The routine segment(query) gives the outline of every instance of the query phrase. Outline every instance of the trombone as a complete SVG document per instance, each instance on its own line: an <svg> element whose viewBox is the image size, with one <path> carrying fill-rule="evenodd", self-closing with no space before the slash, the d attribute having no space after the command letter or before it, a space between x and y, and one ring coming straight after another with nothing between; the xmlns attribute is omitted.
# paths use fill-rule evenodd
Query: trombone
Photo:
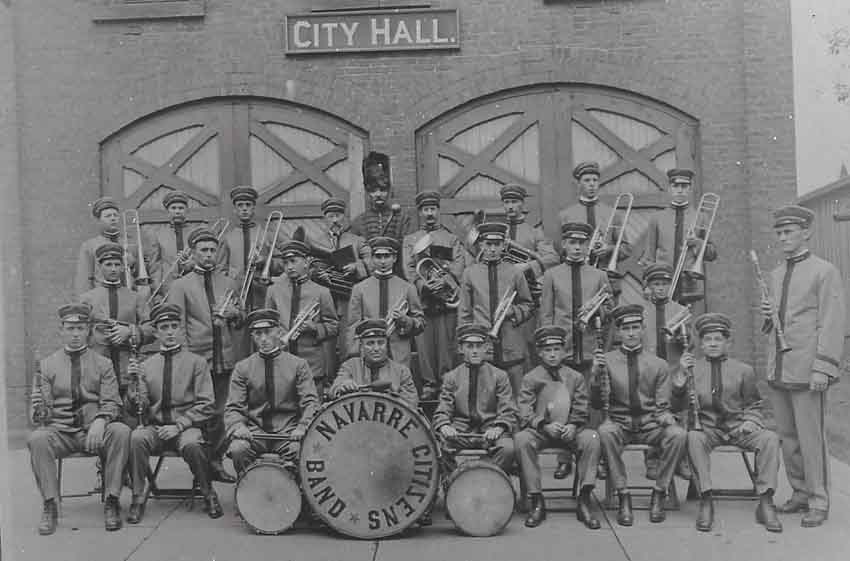
<svg viewBox="0 0 850 561"><path fill-rule="evenodd" d="M693 264L687 270L688 275L697 279L704 279L704 258L712 228L720 202L720 197L713 193L705 193L701 198L693 221L685 237L682 241L682 246L668 294L668 298L672 301L677 290L682 275L685 271L685 265L688 254L688 241L697 237L697 233L703 233L700 246Z"/></svg>
<svg viewBox="0 0 850 561"><path fill-rule="evenodd" d="M140 222L138 211L135 209L127 209L122 212L123 242L123 247L125 255L125 281L127 288L133 289L134 284L139 286L149 285L151 280L145 263ZM130 240L129 229L131 226L135 229L138 269L138 273L134 283L132 273L127 258L130 254Z"/></svg>
<svg viewBox="0 0 850 561"><path fill-rule="evenodd" d="M620 193L617 197L613 206L612 211L606 226L605 237L603 241L609 239L615 228L617 228L614 221L617 211L621 205L620 197L625 197L627 201L623 219L619 226L619 230L616 242L610 256L609 262L606 268L606 273L616 273L619 255L624 239L627 224L634 202L634 196L630 193Z"/></svg>
<svg viewBox="0 0 850 561"><path fill-rule="evenodd" d="M253 282L257 267L255 262L262 252L266 244L269 231L272 221L277 220L277 224L269 248L269 252L263 268L259 277L260 281L267 284L270 283L270 272L273 255L278 239L283 219L283 213L277 210L270 212L266 220L262 233L257 239L256 243L252 247L247 260L247 266L239 294L239 304L244 307L247 301L248 295Z"/></svg>

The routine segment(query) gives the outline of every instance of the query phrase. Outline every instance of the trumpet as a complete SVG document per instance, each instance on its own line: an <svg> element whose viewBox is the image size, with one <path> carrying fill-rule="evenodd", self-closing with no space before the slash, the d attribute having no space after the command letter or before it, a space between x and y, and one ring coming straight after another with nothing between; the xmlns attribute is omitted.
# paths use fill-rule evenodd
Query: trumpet
<svg viewBox="0 0 850 561"><path fill-rule="evenodd" d="M584 303L580 309L577 318L578 328L582 331L584 331L590 323L594 316L598 316L602 305L611 297L610 293L603 287L598 290L591 299Z"/></svg>
<svg viewBox="0 0 850 561"><path fill-rule="evenodd" d="M664 334L669 338L673 338L684 328L685 328L692 318L692 313L690 307L688 306L683 308L667 321L663 329Z"/></svg>
<svg viewBox="0 0 850 561"><path fill-rule="evenodd" d="M696 238L698 233L703 233L700 246L693 264L687 270L688 275L697 279L704 279L704 257L712 228L720 202L720 197L713 193L705 193L701 198L693 221L685 237L682 241L682 246L668 294L670 301L674 300L680 279L685 270L685 266L688 254L688 240Z"/></svg>
<svg viewBox="0 0 850 561"><path fill-rule="evenodd" d="M510 286L503 295L493 316L493 325L488 335L493 339L498 339L500 329L517 295L517 291Z"/></svg>
<svg viewBox="0 0 850 561"><path fill-rule="evenodd" d="M129 228L133 227L135 231L137 255L138 271L135 282L137 286L149 285L151 281L145 262L144 255L139 215L137 209L127 209L122 212L123 240L123 248L126 256L130 256L130 241ZM125 262L125 281L127 288L132 288L134 285L132 274L128 263Z"/></svg>
<svg viewBox="0 0 850 561"><path fill-rule="evenodd" d="M460 303L460 292L461 288L459 284L451 273L435 260L429 257L426 257L419 260L416 265L416 273L427 283L436 280L442 280L445 286L435 295L444 302L447 308L456 309Z"/></svg>
<svg viewBox="0 0 850 561"><path fill-rule="evenodd" d="M785 338L784 329L780 320L778 313L775 308L772 311L770 320L776 335L777 342L781 353L789 352L791 349ZM751 250L750 255L753 265L756 278L760 288L763 300L770 300L770 293L768 287L761 270L757 254L754 250Z"/></svg>
<svg viewBox="0 0 850 561"><path fill-rule="evenodd" d="M270 213L267 218L261 235L257 237L257 242L253 245L249 254L247 268L245 272L239 294L239 304L244 307L247 301L249 292L253 282L256 271L256 266L255 262L267 244L266 244L270 226L273 220L278 220L269 248L269 253L259 278L262 282L268 284L270 281L270 270L275 247L278 239L283 219L283 212L276 210Z"/></svg>
<svg viewBox="0 0 850 561"><path fill-rule="evenodd" d="M31 395L33 410L33 420L43 427L47 425L51 416L51 405L47 402L50 392L46 391L44 377L38 368L34 374L33 389Z"/></svg>
<svg viewBox="0 0 850 561"><path fill-rule="evenodd" d="M320 309L319 303L317 300L309 307L298 313L289 329L281 338L281 342L284 347L288 347L291 341L297 340L302 333L305 324L309 321L314 321L318 318Z"/></svg>
<svg viewBox="0 0 850 561"><path fill-rule="evenodd" d="M396 312L400 315L404 315L408 313L409 309L409 304L405 296L401 295L394 305L389 311L385 319L387 326L386 335L388 339L393 334L396 329L396 321L394 318L394 312Z"/></svg>

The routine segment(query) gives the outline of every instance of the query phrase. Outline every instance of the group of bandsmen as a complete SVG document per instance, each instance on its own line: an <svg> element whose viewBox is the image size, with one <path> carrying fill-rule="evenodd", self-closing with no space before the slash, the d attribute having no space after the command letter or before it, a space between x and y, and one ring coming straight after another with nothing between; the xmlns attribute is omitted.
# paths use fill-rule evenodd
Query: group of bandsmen
<svg viewBox="0 0 850 561"><path fill-rule="evenodd" d="M827 518L829 474L824 421L824 391L838 378L844 331L844 295L838 270L808 251L813 213L795 205L777 210L774 225L786 262L769 275L770 294L761 301L766 333L773 333L767 369L777 433L766 429L754 368L728 356L734 331L728 315L706 312L693 321L694 346L664 329L698 297L700 281L685 274L670 299L670 287L681 252L702 253L708 262L717 256L706 231L688 240L686 230L696 211L690 207L692 171L669 171L671 206L653 215L643 253L645 302L619 302L621 275L606 264L626 258L635 250L618 230L603 228L617 210L598 201L600 166L586 161L574 170L580 202L562 212L562 238L556 246L524 218L525 189L511 184L500 190L506 221L478 223L473 247L440 224L440 194L429 190L416 196L421 229L414 231L408 211L390 202L389 159L371 152L362 165L369 208L345 227L346 202L333 198L323 201L323 233L275 239L253 221L258 194L251 186L230 191L238 224L230 230L186 226L189 196L173 191L162 200L172 220L138 237L136 249L121 243L121 212L114 200L101 198L91 207L102 232L82 245L76 279L77 300L58 309L62 348L40 361L33 377L32 418L37 427L29 441L33 471L45 503L39 533L53 534L57 521L57 458L82 450L101 455L107 531L121 528L119 496L127 477L133 491L127 522L138 523L144 515L149 455L176 449L190 466L211 518L223 515L211 481L235 482L221 464L226 453L241 474L259 454L273 452L295 461L299 443L323 400L382 384L413 407L437 400L432 419L446 471L453 469L455 452L468 447L486 447L494 463L523 477L532 502L525 526L536 527L546 518L538 451L550 447L564 448L555 477L566 478L575 456L579 491L577 517L590 529L600 528L589 499L598 476L608 477L619 496L618 524L633 525L632 505L622 453L628 443L646 443L658 451L646 460L654 485L649 516L652 523L665 520L665 497L675 473L692 472L701 495L697 529L710 531L714 516L709 458L712 448L728 443L756 453L757 521L772 531L783 530L776 513L804 512L802 526L818 526ZM793 495L783 506L773 506L781 448ZM150 270L151 286L126 286L127 269L137 276L143 266ZM262 440L263 432L291 435L288 442ZM780 332L791 350L780 349Z"/></svg>

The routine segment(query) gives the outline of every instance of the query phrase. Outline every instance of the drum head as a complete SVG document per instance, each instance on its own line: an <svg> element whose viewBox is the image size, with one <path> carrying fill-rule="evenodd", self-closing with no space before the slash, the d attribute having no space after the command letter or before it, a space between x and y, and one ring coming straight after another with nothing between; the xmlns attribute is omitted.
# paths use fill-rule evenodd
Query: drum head
<svg viewBox="0 0 850 561"><path fill-rule="evenodd" d="M302 496L294 475L279 462L275 461L262 460L250 465L238 479L235 490L235 500L237 511L248 526L259 534L278 534L284 532L293 525L301 510Z"/></svg>
<svg viewBox="0 0 850 561"><path fill-rule="evenodd" d="M481 537L492 536L502 532L509 522L513 514L515 503L515 493L509 478L499 467L485 461L474 460L463 463L454 471L447 482L446 501L446 508L456 526L467 535Z"/></svg>
<svg viewBox="0 0 850 561"><path fill-rule="evenodd" d="M346 396L328 404L315 417L302 441L299 471L305 496L316 513L335 530L352 537L371 539L395 535L417 521L431 503L438 489L439 475L436 444L426 420L401 400L383 394L358 393Z"/></svg>

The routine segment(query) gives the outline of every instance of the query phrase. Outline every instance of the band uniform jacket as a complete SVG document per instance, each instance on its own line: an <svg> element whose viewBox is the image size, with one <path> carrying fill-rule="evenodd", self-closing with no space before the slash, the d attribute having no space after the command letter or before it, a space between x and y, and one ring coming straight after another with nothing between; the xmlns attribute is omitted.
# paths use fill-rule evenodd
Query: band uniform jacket
<svg viewBox="0 0 850 561"><path fill-rule="evenodd" d="M368 278L353 287L348 312L347 338L349 355L359 354L359 345L355 335L355 327L362 319L383 319L401 299L407 300L409 308L407 314L412 324L404 329L399 324L389 338L389 348L391 360L407 365L410 359L412 338L424 330L424 316L418 295L414 286L398 276L392 275L386 279L387 285L386 313L382 315L380 307L380 284L382 280L374 276Z"/></svg>
<svg viewBox="0 0 850 561"><path fill-rule="evenodd" d="M659 427L658 416L670 411L671 387L670 372L667 362L649 353L644 348L636 355L638 374L634 387L630 388L630 378L627 366L627 351L622 348L605 353L610 380L609 418L621 426L634 427L644 431ZM591 403L594 408L602 409L602 402L600 377L595 375L591 377ZM632 408L630 389L634 391L635 401Z"/></svg>
<svg viewBox="0 0 850 561"><path fill-rule="evenodd" d="M361 281L369 276L369 269L368 264L371 258L371 248L361 236L352 233L347 229L342 230L337 237L327 228L323 228L320 236L313 237L308 235L304 238L308 245L330 252L346 247L351 246L355 256L356 272L347 279L354 283ZM324 268L330 267L333 265L323 260L316 259L322 263L319 267L315 267L311 272L314 281L321 284L316 278L317 273ZM337 309L338 314L343 314L344 310ZM341 300L338 295L334 295L336 300Z"/></svg>
<svg viewBox="0 0 850 561"><path fill-rule="evenodd" d="M33 377L32 392L41 392L43 402L49 410L48 425L62 432L75 432L81 429L87 430L96 418L103 418L108 423L119 418L121 403L117 382L111 361L90 349L86 348L78 352L80 360L80 374L78 392L72 388L72 357L65 349L60 349L38 362L38 372ZM31 420L37 426L39 421L35 418L36 406L35 398L32 403Z"/></svg>
<svg viewBox="0 0 850 561"><path fill-rule="evenodd" d="M569 355L575 356L575 351L573 343L573 332L576 327L577 318L573 317L572 302L573 293L572 280L572 266L568 261L546 271L543 277L539 317L539 325L557 325L566 329L566 349ZM605 272L583 263L580 266L581 288L581 304L588 302L599 290L603 290L607 293L612 294L608 278ZM585 360L592 358L596 345L592 324L586 332L582 334L582 353ZM610 309L610 303L602 306L602 320Z"/></svg>
<svg viewBox="0 0 850 561"><path fill-rule="evenodd" d="M364 386L377 381L387 381L391 383L390 391L396 395L414 409L418 407L419 397L410 369L394 360L387 360L380 367L374 380L370 368L366 366L365 361L360 357L352 357L344 362L341 366L337 376L332 385L330 391L331 396L336 395L341 384L346 381L351 380L359 386Z"/></svg>
<svg viewBox="0 0 850 561"><path fill-rule="evenodd" d="M463 364L448 372L444 376L438 403L433 419L433 431L438 431L443 425L452 425L462 432L483 432L493 426L502 426L506 436L512 434L517 425L517 411L513 396L508 373L485 362L479 366L476 383L476 393L474 397L475 415L470 409L471 371L467 365Z"/></svg>
<svg viewBox="0 0 850 561"><path fill-rule="evenodd" d="M713 380L711 363L704 357L697 359L693 370L695 387L700 409L700 420L703 426L730 432L736 429L745 421L751 421L761 428L765 427L762 412L763 402L756 384L756 376L752 367L742 362L730 358L720 359L720 380ZM683 386L672 385L672 407L674 411L683 411L691 407L688 394L688 386L686 382ZM686 375L680 364L674 372L681 373L683 380Z"/></svg>
<svg viewBox="0 0 850 561"><path fill-rule="evenodd" d="M328 288L321 286L306 278L301 282L298 309L292 311L292 299L293 287L290 279L283 274L267 290L265 307L277 310L280 314L280 325L284 334L292 328L292 322L299 313L311 307L317 301L320 309L317 318L313 323L317 326L317 333L302 333L295 341L295 350L290 344L290 349L299 357L306 359L313 376L317 378L324 378L333 374L327 371L329 367L325 350L322 343L326 340L336 337L339 327L339 321L331 294Z"/></svg>
<svg viewBox="0 0 850 561"><path fill-rule="evenodd" d="M650 215L646 238L646 244L640 261L646 266L653 263L660 262L670 264L675 268L677 264L674 260L675 252L674 248L675 226L675 207L669 207ZM682 236L685 237L693 223L696 210L688 206L684 212L682 231ZM717 254L713 243L709 241L706 247L704 258L707 263L716 260ZM686 268L693 264L698 247L689 247L688 252L689 256L686 262ZM697 237L704 238L704 232L697 232ZM680 246L683 240L678 240Z"/></svg>
<svg viewBox="0 0 850 561"><path fill-rule="evenodd" d="M413 221L409 210L402 207L396 212L392 212L392 203L388 201L382 210L376 211L371 204L367 204L367 208L358 216L351 220L350 232L368 241L377 236L386 236L394 238L401 244L404 236L413 232Z"/></svg>
<svg viewBox="0 0 850 561"><path fill-rule="evenodd" d="M472 264L464 271L461 283L461 296L458 311L458 324L479 323L491 326L499 303L508 290L516 290L516 296L511 307L514 317L503 322L499 335L502 354L501 368L506 368L524 361L528 349L521 326L533 316L534 307L528 285L523 274L512 264L502 260L495 265L496 269L497 289L491 300L489 273L490 264L485 262Z"/></svg>
<svg viewBox="0 0 850 561"><path fill-rule="evenodd" d="M238 279L240 287L243 281L245 273L245 261L248 256L245 252L242 223L240 222L231 227L224 235L219 252L219 268L234 279ZM256 309L263 301L264 286L258 284L262 272L267 261L269 249L276 226L276 222L272 222L268 230L268 237L261 249L260 254L262 262L257 265L254 272L254 280L247 299L250 309ZM270 277L279 276L283 271L283 262L281 249L286 241L281 227L270 265ZM262 234L264 224L258 225L252 222L249 231L250 244L248 251L256 245L258 237ZM258 292L259 298L253 295Z"/></svg>
<svg viewBox="0 0 850 561"><path fill-rule="evenodd" d="M569 222L576 222L587 223L604 234L614 209L601 201L597 200L592 205L581 201L568 207L558 214L562 225ZM613 247L616 243L622 224L621 216L615 215L612 224L611 232L607 232L607 237L604 242ZM617 258L618 262L625 260L632 254L632 248L629 242L628 229L623 235ZM599 260L599 267L607 267L610 257L610 250L601 254ZM589 211L594 216L593 223L588 218Z"/></svg>
<svg viewBox="0 0 850 561"><path fill-rule="evenodd" d="M767 346L768 358L767 379L770 384L784 389L808 389L812 370L829 376L830 383L837 381L840 374L839 366L843 351L845 332L845 297L841 275L835 266L817 256L808 253L798 258L802 260L794 265L787 287L782 285L788 265L787 261L770 273L769 283L777 313L784 309L781 319L784 329L785 340L792 349L788 352L777 355L775 333L771 335ZM764 331L769 333L773 327L769 321L764 324Z"/></svg>
<svg viewBox="0 0 850 561"><path fill-rule="evenodd" d="M659 357L658 350L659 328L663 328L678 314L685 310L685 306L683 306L677 302L668 300L663 304L664 310L664 316L663 323L659 326L656 311L656 305L654 300L650 299L644 302L644 341L643 348L649 353ZM676 366L683 351L681 343L677 341L671 341L671 337L664 335L661 339L663 345L666 353L666 359L669 365Z"/></svg>
<svg viewBox="0 0 850 561"><path fill-rule="evenodd" d="M181 224L172 223L155 225L149 230L148 235L152 245L150 274L154 288L162 282L164 275L170 271L176 260L179 251L188 248L188 239L190 232L202 225L185 222ZM187 263L176 267L162 285L159 293L160 297L168 293L168 289L174 280L191 271L194 266L191 260ZM182 233L183 247L178 249L176 232L178 227Z"/></svg>
<svg viewBox="0 0 850 561"><path fill-rule="evenodd" d="M545 270L558 265L560 261L559 252L555 250L553 243L546 237L541 227L534 227L528 224L523 218L519 220L508 221L508 239L512 240L518 245L528 250L535 252L539 258L535 263L531 270L539 277Z"/></svg>
<svg viewBox="0 0 850 561"><path fill-rule="evenodd" d="M94 323L90 340L90 349L112 360L113 347L117 354L118 369L115 373L118 379L119 387L124 387L130 382L127 370L131 345L129 340L118 345L111 345L106 332L108 327L104 322L109 322L109 296L110 288L103 284L79 296L81 301L92 306L92 318ZM131 337L139 349L144 345L153 341L153 327L149 321L149 312L144 294L132 291L120 285L115 287L117 304L115 320L128 325L132 332Z"/></svg>
<svg viewBox="0 0 850 561"><path fill-rule="evenodd" d="M98 267L95 255L96 250L101 246L107 243L116 243L123 244L123 233L115 236L106 236L102 232L96 236L87 240L81 244L78 257L76 273L74 281L74 294L81 294L97 286L103 279ZM138 247L136 243L131 243L124 258L131 271L133 282L137 277L138 269L137 265ZM146 242L146 238L143 233L142 243L143 255L150 263L150 245ZM122 272L122 283L124 280L124 273Z"/></svg>
<svg viewBox="0 0 850 561"><path fill-rule="evenodd" d="M538 365L524 376L517 401L521 428L532 428L542 433L542 425L551 422L548 413L550 404L554 402L557 394L560 390L560 386L565 386L571 397L571 405L567 424L573 424L580 429L587 424L589 416L589 401L586 382L584 376L577 371L566 366L560 366L557 370L557 379L542 365Z"/></svg>
<svg viewBox="0 0 850 561"><path fill-rule="evenodd" d="M277 433L296 423L306 429L312 420L319 406L319 400L311 371L306 360L281 350L273 359L273 402L269 403L266 383L265 366L266 358L257 352L237 363L231 377L228 399L224 412L224 422L228 435L239 425L243 424L251 428Z"/></svg>
<svg viewBox="0 0 850 561"><path fill-rule="evenodd" d="M416 286L426 313L443 313L447 311L444 300L433 295L425 288L425 279L421 278L416 271L416 265L422 257L413 253L414 246L424 235L429 235L431 240L431 246L440 246L452 249L452 257L451 261L435 258L433 259L446 270L454 279L459 286L464 269L473 260L457 236L440 224L433 230L429 231L422 229L405 236L402 248L402 252L406 278Z"/></svg>
<svg viewBox="0 0 850 561"><path fill-rule="evenodd" d="M140 400L147 412L148 422L153 425L175 424L182 432L191 427L204 428L215 415L214 389L209 367L205 358L181 348L172 353L172 365L171 392L168 411L170 418L166 418L163 401L163 385L165 358L162 352L153 355L142 363L142 378L145 383L140 386Z"/></svg>
<svg viewBox="0 0 850 561"><path fill-rule="evenodd" d="M167 302L180 306L184 314L184 325L188 350L209 359L213 358L213 336L212 313L220 307L228 290L234 290L237 298L239 289L234 280L217 270L212 272L212 281L215 309L211 309L205 289L204 273L197 268L173 283ZM222 369L231 370L234 364L234 357L231 328L227 322L220 330L221 336L221 351Z"/></svg>

